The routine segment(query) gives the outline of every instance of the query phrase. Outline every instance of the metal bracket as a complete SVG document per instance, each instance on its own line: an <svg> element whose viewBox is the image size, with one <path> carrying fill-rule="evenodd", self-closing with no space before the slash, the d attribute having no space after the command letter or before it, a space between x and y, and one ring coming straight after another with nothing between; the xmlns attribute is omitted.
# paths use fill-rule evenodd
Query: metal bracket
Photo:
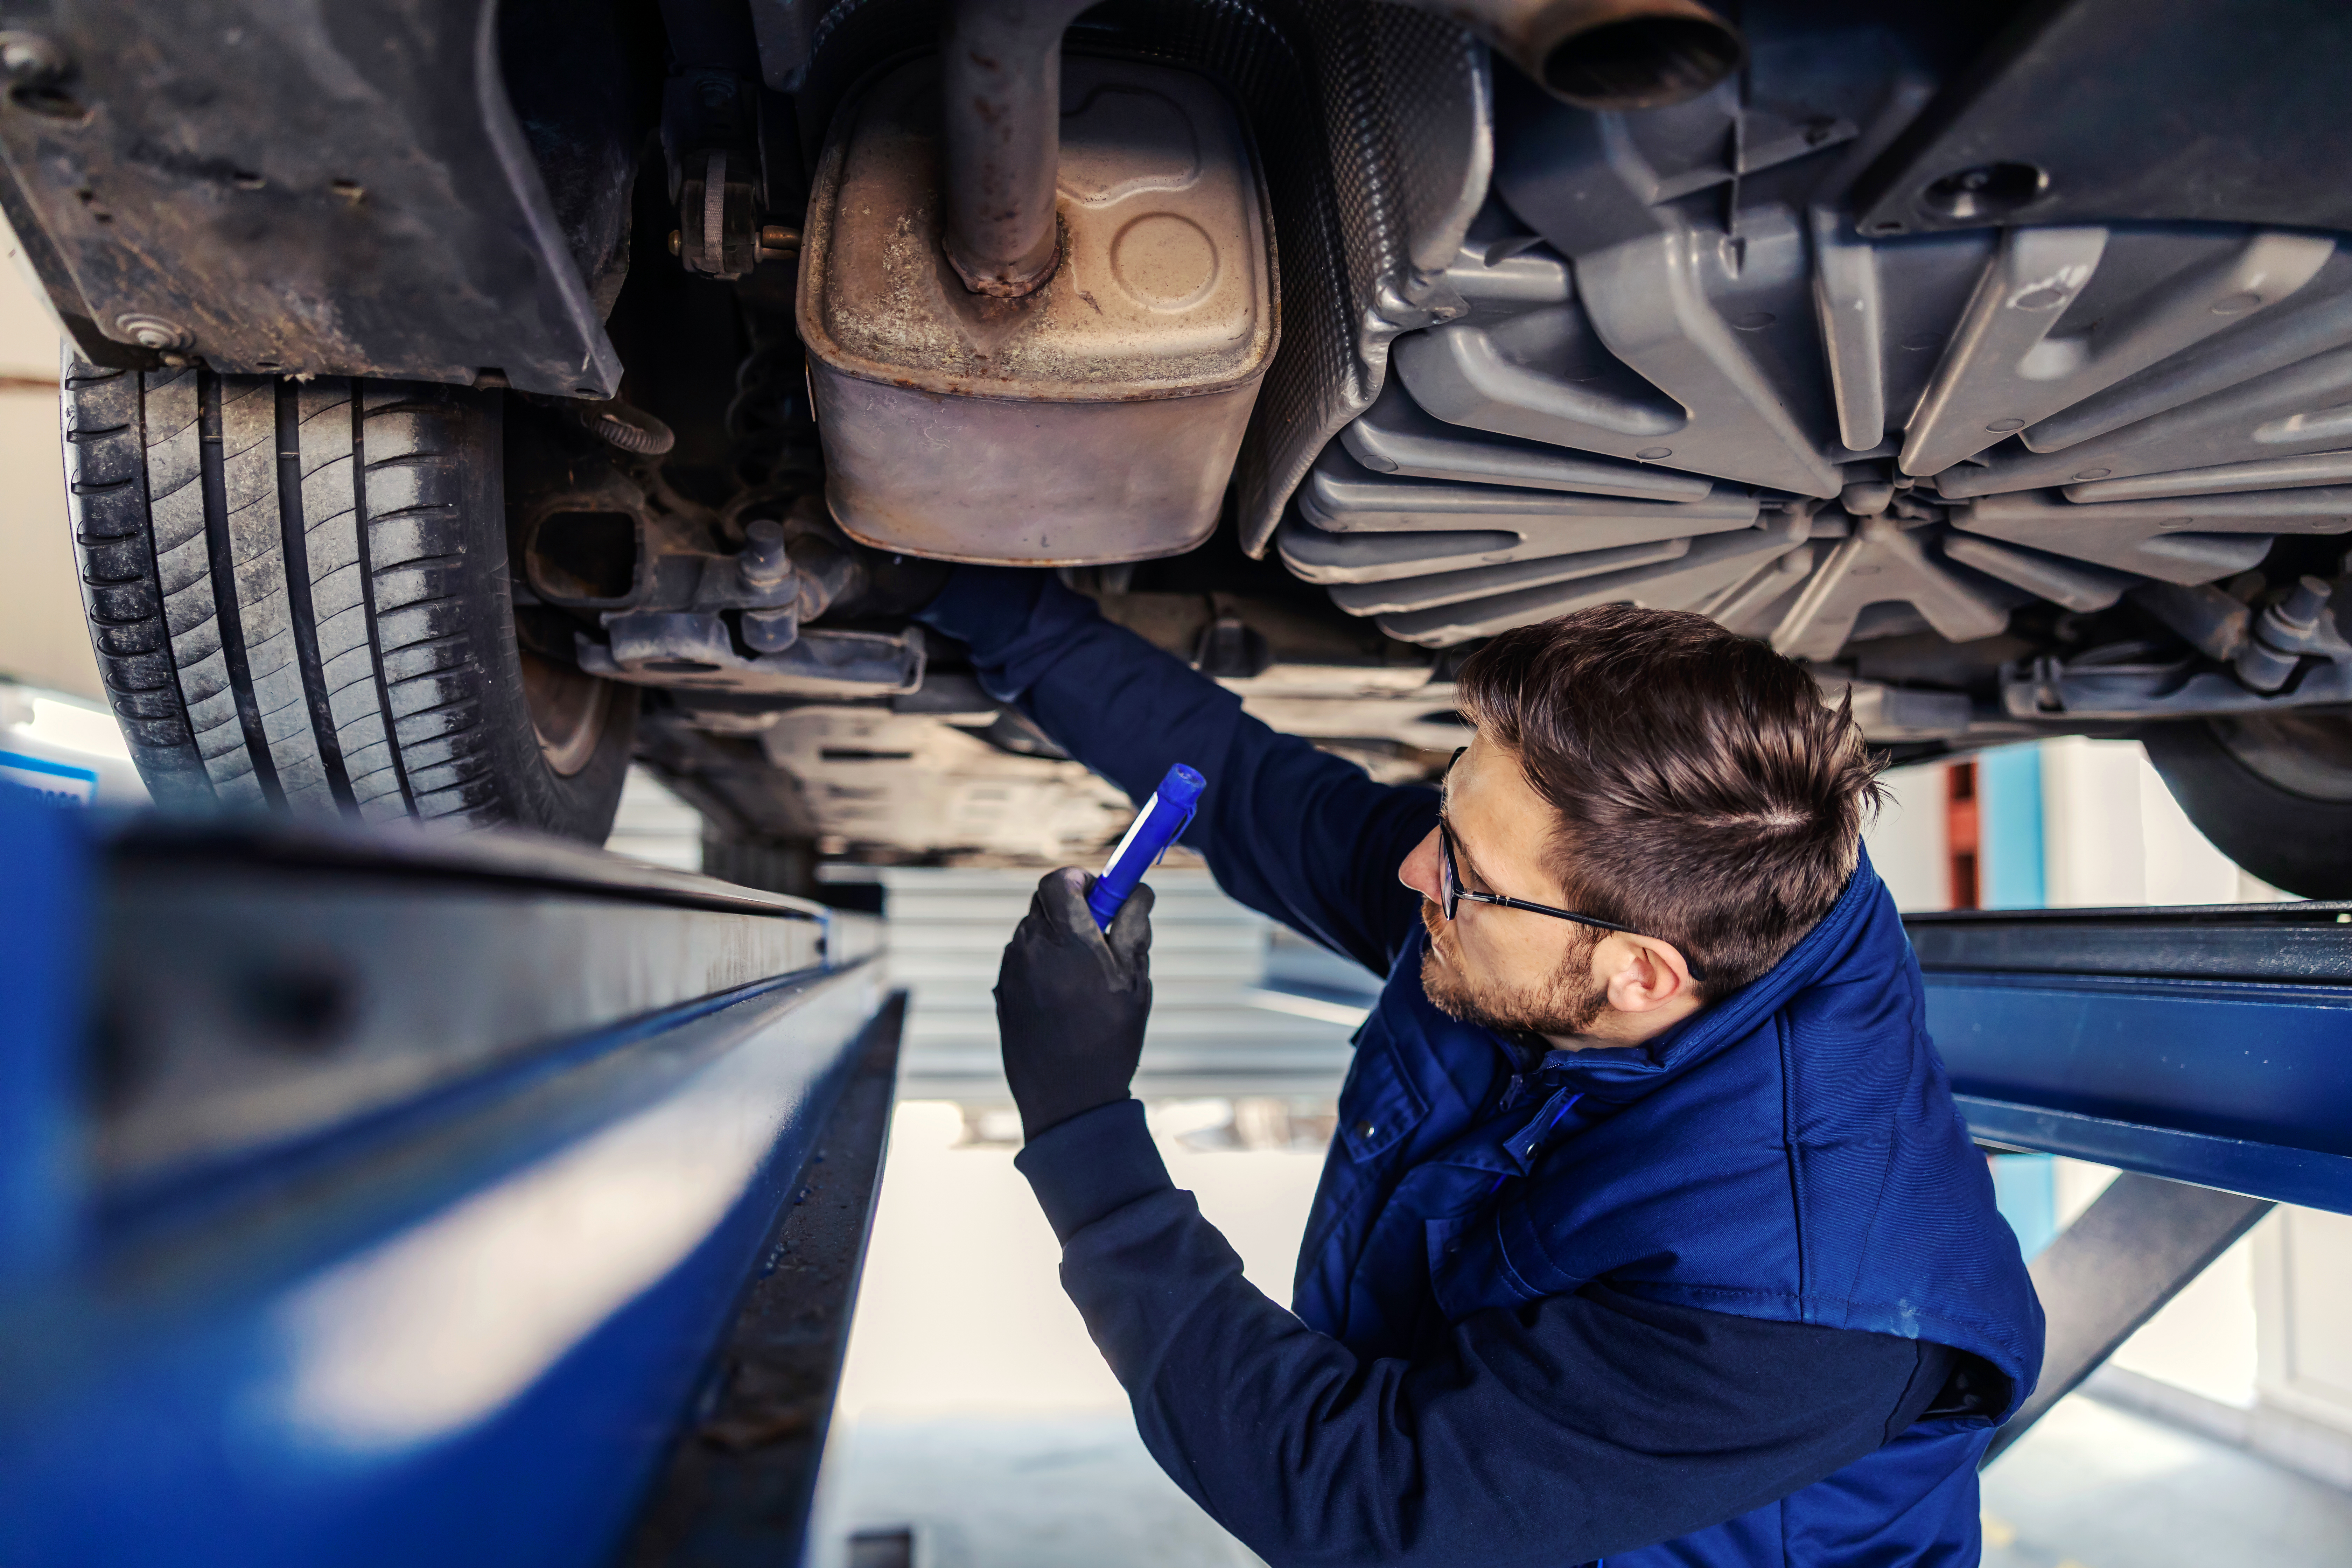
<svg viewBox="0 0 2352 1568"><path fill-rule="evenodd" d="M811 697L873 697L914 691L921 685L926 656L919 627L910 626L901 635L815 629L803 630L782 650L746 656L736 649L722 617L716 613L643 612L606 618L610 644L595 642L584 632L575 634L574 652L581 669L607 679L681 689Z"/></svg>

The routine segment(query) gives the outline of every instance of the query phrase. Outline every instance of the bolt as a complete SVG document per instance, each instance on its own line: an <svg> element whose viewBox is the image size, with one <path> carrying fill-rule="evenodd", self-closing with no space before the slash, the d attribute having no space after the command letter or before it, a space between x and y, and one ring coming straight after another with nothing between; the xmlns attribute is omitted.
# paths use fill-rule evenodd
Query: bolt
<svg viewBox="0 0 2352 1568"><path fill-rule="evenodd" d="M191 345L192 336L185 329L169 319L142 312L126 312L116 319L116 327L132 342L142 347L154 351L183 350Z"/></svg>
<svg viewBox="0 0 2352 1568"><path fill-rule="evenodd" d="M2254 634L2238 651L2232 664L2242 682L2253 690L2268 693L2282 689L2295 668L2302 654L2327 652L2315 636L2331 595L2331 584L2307 574L2300 579L2286 599L2265 608L2256 625Z"/></svg>
<svg viewBox="0 0 2352 1568"><path fill-rule="evenodd" d="M780 259L797 254L801 245L801 234L796 228L783 225L766 225L758 231L757 247L760 259Z"/></svg>
<svg viewBox="0 0 2352 1568"><path fill-rule="evenodd" d="M682 232L674 228L667 237L667 247L669 254L675 257L682 255Z"/></svg>
<svg viewBox="0 0 2352 1568"><path fill-rule="evenodd" d="M784 582L793 573L781 525L773 520L759 519L746 526L746 545L738 557L738 570L746 585L755 589L770 589Z"/></svg>
<svg viewBox="0 0 2352 1568"><path fill-rule="evenodd" d="M2265 614L2265 620L2274 619L2279 626L2305 633L2317 624L2322 611L2331 596L2331 585L2325 580L2310 575L2302 576L2287 599L2271 607Z"/></svg>

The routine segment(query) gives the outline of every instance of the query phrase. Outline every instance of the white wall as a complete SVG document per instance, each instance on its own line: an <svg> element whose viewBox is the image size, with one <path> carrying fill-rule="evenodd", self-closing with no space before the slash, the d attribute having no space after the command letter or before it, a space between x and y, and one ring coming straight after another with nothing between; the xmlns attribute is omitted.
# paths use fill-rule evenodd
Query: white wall
<svg viewBox="0 0 2352 1568"><path fill-rule="evenodd" d="M2352 1484L2352 1215L2285 1208L2254 1232L2253 1279L2258 1326L2257 1400L2250 1435L2256 1447L2341 1487Z"/></svg>
<svg viewBox="0 0 2352 1568"><path fill-rule="evenodd" d="M2067 737L2042 744L2045 883L2049 904L2060 907L2256 902L2285 897L2237 868L2191 825L2137 742Z"/></svg>
<svg viewBox="0 0 2352 1568"><path fill-rule="evenodd" d="M1930 763L1887 771L1881 778L1891 797L1864 834L1871 860L1901 910L1945 910L1949 904L1946 763Z"/></svg>
<svg viewBox="0 0 2352 1568"><path fill-rule="evenodd" d="M59 353L55 326L11 259L13 264L0 267L0 673L36 686L92 698L104 695L85 627L67 520L58 390ZM0 244L13 252L13 238L0 223Z"/></svg>

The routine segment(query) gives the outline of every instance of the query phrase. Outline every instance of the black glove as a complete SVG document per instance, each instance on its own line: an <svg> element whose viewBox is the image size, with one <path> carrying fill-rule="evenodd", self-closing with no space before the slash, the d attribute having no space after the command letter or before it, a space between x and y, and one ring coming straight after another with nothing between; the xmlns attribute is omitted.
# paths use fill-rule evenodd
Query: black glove
<svg viewBox="0 0 2352 1568"><path fill-rule="evenodd" d="M1126 1099L1139 1061L1151 1001L1149 964L1150 889L1139 885L1121 908L1105 937L1084 901L1096 879L1067 867L1046 875L1004 953L994 992L1004 1068L1028 1139L1088 1110Z"/></svg>

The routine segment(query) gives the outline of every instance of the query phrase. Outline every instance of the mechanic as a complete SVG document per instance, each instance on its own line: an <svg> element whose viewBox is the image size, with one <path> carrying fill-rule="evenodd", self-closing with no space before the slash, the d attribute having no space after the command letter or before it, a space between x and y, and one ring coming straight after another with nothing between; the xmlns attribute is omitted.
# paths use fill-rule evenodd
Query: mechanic
<svg viewBox="0 0 2352 1568"><path fill-rule="evenodd" d="M1475 731L1438 789L1378 786L1359 768L1244 715L1238 698L1101 616L1048 574L961 567L922 618L969 645L984 687L1139 801L1177 760L1204 771L1210 787L1186 836L1230 895L1388 977L1358 1042L1286 1312L1244 1280L1238 1257L1168 1175L1129 1089L1150 1009L1148 890L1139 889L1104 939L1084 907L1085 872L1049 873L1006 952L996 993L1004 1061L1027 1145L1018 1159L1063 1246L1062 1276L1160 1463L1210 1514L1272 1564L1655 1565L1975 1563L1980 1555L1976 1463L2037 1377L2043 1324L2024 1266L1925 1032L1917 964L1858 833L1879 792L1858 731L1796 663L1695 615L1612 605L1503 634L1460 668L1456 701Z"/></svg>

